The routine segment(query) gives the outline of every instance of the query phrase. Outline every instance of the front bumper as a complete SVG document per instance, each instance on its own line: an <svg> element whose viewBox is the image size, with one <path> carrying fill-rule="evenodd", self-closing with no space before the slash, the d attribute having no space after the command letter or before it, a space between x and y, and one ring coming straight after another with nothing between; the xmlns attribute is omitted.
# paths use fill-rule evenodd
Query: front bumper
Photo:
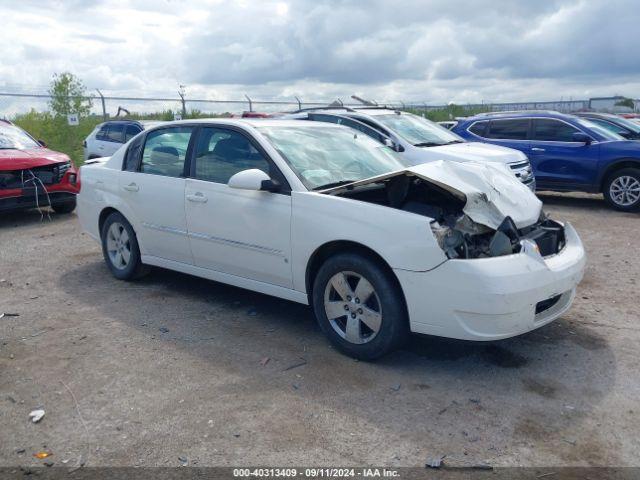
<svg viewBox="0 0 640 480"><path fill-rule="evenodd" d="M586 258L583 246L574 228L568 222L565 226L566 245L560 253L544 258L533 248L524 248L522 253L498 257L464 260L448 260L435 269L425 272L419 272L394 269L406 299L410 320L410 327L413 332L460 339L485 341L502 339L518 335L540 327L559 317L570 307L575 294L575 290L583 275Z"/></svg>

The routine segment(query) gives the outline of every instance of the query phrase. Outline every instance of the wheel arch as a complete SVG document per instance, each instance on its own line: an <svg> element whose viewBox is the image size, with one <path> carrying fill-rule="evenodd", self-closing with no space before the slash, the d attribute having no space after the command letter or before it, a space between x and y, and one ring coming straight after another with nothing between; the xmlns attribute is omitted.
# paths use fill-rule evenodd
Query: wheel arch
<svg viewBox="0 0 640 480"><path fill-rule="evenodd" d="M617 160L606 167L602 174L598 184L599 188L599 193L604 191L605 184L610 176L615 172L621 169L626 168L635 168L640 170L640 160L631 158L624 158Z"/></svg>
<svg viewBox="0 0 640 480"><path fill-rule="evenodd" d="M111 206L106 207L100 212L98 220L98 231L101 236L104 223L110 214L115 213L122 215L129 224L135 233L135 229L131 222L123 212Z"/></svg>
<svg viewBox="0 0 640 480"><path fill-rule="evenodd" d="M355 253L371 259L380 265L389 275L393 282L397 285L402 296L402 301L406 309L406 300L400 283L392 268L385 260L382 256L369 247L355 241L343 240L335 240L326 243L318 247L311 255L307 263L305 278L305 286L309 304L312 305L313 283L320 268L325 261L332 256L339 253Z"/></svg>

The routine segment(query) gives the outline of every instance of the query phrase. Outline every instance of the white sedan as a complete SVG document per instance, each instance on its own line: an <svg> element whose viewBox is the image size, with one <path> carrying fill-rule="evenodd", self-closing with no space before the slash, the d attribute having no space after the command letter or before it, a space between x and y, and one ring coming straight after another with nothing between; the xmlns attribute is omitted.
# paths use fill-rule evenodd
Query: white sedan
<svg viewBox="0 0 640 480"><path fill-rule="evenodd" d="M437 161L408 168L394 151L351 129L340 125L281 120L201 120L170 123L142 132L110 158L82 166L78 213L83 228L101 243L106 263L115 277L125 280L136 278L155 265L313 306L318 322L335 347L360 359L375 359L400 345L409 332L472 340L495 340L518 335L548 323L568 310L584 270L585 252L573 226L546 218L534 193L503 170L484 164Z"/></svg>

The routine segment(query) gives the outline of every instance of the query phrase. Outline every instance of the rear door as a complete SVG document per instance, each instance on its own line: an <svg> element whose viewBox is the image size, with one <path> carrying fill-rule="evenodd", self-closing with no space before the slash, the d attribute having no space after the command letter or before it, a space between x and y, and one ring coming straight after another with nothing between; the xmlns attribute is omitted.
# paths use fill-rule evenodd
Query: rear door
<svg viewBox="0 0 640 480"><path fill-rule="evenodd" d="M100 151L101 156L111 156L122 146L124 137L124 123L109 123L106 134L103 138Z"/></svg>
<svg viewBox="0 0 640 480"><path fill-rule="evenodd" d="M562 189L583 188L596 182L599 153L599 147L597 143L588 145L583 142L577 142L573 140L573 134L582 131L572 125L561 120L548 118L534 118L532 126L531 151L529 157L540 189L544 187Z"/></svg>
<svg viewBox="0 0 640 480"><path fill-rule="evenodd" d="M529 154L529 134L530 120L527 118L516 118L514 119L491 119L483 135L487 142L494 144L519 150L526 154Z"/></svg>
<svg viewBox="0 0 640 480"><path fill-rule="evenodd" d="M130 145L125 162L125 166L119 181L121 196L134 216L133 221L137 227L137 233L143 255L149 255L188 264L193 264L187 233L184 201L185 187L185 164L194 127L180 126L153 130Z"/></svg>
<svg viewBox="0 0 640 480"><path fill-rule="evenodd" d="M288 184L280 172L257 142L241 131L217 126L200 128L194 151L190 177L186 182L186 207L187 225L195 265L220 272L288 288L292 287L292 274L290 261L291 241L291 198ZM260 169L282 185L281 192L253 191L230 188L227 184L232 175L247 169Z"/></svg>

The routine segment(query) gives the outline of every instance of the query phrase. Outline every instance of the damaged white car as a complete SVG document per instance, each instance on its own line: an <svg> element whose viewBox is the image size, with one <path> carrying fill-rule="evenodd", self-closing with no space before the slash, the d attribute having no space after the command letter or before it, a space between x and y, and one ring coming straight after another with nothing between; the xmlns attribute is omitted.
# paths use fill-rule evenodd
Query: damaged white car
<svg viewBox="0 0 640 480"><path fill-rule="evenodd" d="M524 333L554 320L569 308L584 270L585 252L573 226L547 218L535 194L503 170L484 164L437 161L407 168L395 152L352 129L338 125L277 120L200 120L170 123L142 132L109 159L82 167L78 214L83 227L102 244L105 262L117 279L133 279L147 271L147 265L164 267L313 306L319 324L334 345L347 354L363 359L375 359L400 345L409 332L472 340L496 340Z"/></svg>

